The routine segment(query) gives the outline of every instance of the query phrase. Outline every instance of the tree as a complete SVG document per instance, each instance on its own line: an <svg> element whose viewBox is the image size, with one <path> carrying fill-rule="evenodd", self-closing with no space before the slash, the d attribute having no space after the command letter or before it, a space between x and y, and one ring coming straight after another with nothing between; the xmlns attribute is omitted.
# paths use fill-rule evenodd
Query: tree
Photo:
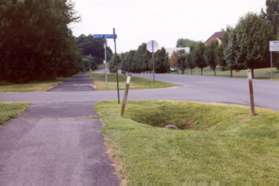
<svg viewBox="0 0 279 186"><path fill-rule="evenodd" d="M236 38L236 34L233 28L227 28L227 29L223 38L224 52L224 57L226 65L227 66L229 67L230 71L230 76L233 77L233 70L236 69L237 69L237 61L236 57L238 48L238 46Z"/></svg>
<svg viewBox="0 0 279 186"><path fill-rule="evenodd" d="M176 47L191 47L189 48L194 47L198 44L198 42L188 39L178 39L177 42Z"/></svg>
<svg viewBox="0 0 279 186"><path fill-rule="evenodd" d="M262 11L263 13L263 14L268 21L272 24L273 30L273 34L276 36L278 34L279 22L279 0L266 0L266 8L267 6L266 12Z"/></svg>
<svg viewBox="0 0 279 186"><path fill-rule="evenodd" d="M194 59L194 52L190 52L189 56L188 54L187 56L188 60L187 58L187 66L190 70L190 74L192 75L193 70L196 66Z"/></svg>
<svg viewBox="0 0 279 186"><path fill-rule="evenodd" d="M101 39L96 39L91 35L89 35L87 36L83 34L76 38L76 42L79 49L80 49L80 53L81 53L83 57L90 56L92 56L94 59L94 66L96 66L102 64L105 57L104 54L105 53L104 48L105 40ZM111 49L109 48L111 47L107 47L107 60L109 61L111 58L113 54Z"/></svg>
<svg viewBox="0 0 279 186"><path fill-rule="evenodd" d="M252 70L253 78L254 76L254 69L260 67L269 67L268 60L269 52L269 42L272 38L272 28L271 24L267 22L264 18L255 14L248 14L244 17L243 17L235 28L236 34L237 43L239 47L239 50L237 50L237 60L238 66L243 66Z"/></svg>
<svg viewBox="0 0 279 186"><path fill-rule="evenodd" d="M218 59L218 45L220 45L216 42L206 47L205 48L204 54L205 60L207 64L211 69L212 70L214 71L214 75L216 76L216 70Z"/></svg>
<svg viewBox="0 0 279 186"><path fill-rule="evenodd" d="M207 63L206 63L204 55L205 51L205 46L204 44L200 42L198 45L193 48L192 53L193 51L192 57L194 58L192 58L196 66L201 69L201 75L203 75L203 71L206 66L207 68Z"/></svg>
<svg viewBox="0 0 279 186"><path fill-rule="evenodd" d="M15 82L20 83L36 80L47 80L54 79L59 76L69 76L77 72L80 67L80 58L78 50L75 44L74 38L68 26L71 22L79 20L74 14L74 13L72 4L68 1L30 0L21 1L17 0L8 0L0 2L0 60L0 80Z"/></svg>
<svg viewBox="0 0 279 186"><path fill-rule="evenodd" d="M109 64L109 68L110 72L115 73L119 70L117 69L121 69L121 59L119 55L113 55Z"/></svg>
<svg viewBox="0 0 279 186"><path fill-rule="evenodd" d="M170 66L167 52L165 52L167 51L163 48L159 50L154 54L154 58L155 68L156 73L166 73L170 71Z"/></svg>
<svg viewBox="0 0 279 186"><path fill-rule="evenodd" d="M182 74L185 74L185 71L187 67L188 57L188 55L184 52L186 51L179 51L177 54L178 58L177 56L177 65L176 65L179 70L181 70Z"/></svg>

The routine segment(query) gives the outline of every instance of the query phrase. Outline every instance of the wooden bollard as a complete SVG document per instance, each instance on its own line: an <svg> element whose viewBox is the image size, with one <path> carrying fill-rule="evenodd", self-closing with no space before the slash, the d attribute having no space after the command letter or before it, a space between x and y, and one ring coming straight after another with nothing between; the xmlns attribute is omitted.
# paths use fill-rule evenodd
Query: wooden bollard
<svg viewBox="0 0 279 186"><path fill-rule="evenodd" d="M126 85L125 91L122 103L121 114L122 118L124 116L127 103L128 99L129 87L130 89L131 76L127 76Z"/></svg>
<svg viewBox="0 0 279 186"><path fill-rule="evenodd" d="M250 101L251 113L254 117L256 115L255 106L254 95L253 80L252 73L249 69L248 71L248 77L249 91Z"/></svg>

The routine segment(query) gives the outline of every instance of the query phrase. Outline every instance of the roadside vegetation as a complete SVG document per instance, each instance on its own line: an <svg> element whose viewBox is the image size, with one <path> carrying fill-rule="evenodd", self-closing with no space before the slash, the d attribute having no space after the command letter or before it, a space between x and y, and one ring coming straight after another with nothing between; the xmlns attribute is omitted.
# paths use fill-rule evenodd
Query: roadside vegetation
<svg viewBox="0 0 279 186"><path fill-rule="evenodd" d="M278 141L279 137L279 113L264 109L258 110L258 115L254 117L249 114L249 109L245 107L228 105L192 103L187 102L165 101L144 101L142 102L129 102L128 109L125 118L120 117L120 106L113 102L102 102L97 105L97 110L101 117L104 123L104 133L113 151L113 155L121 168L121 173L124 179L128 180L128 185L180 185L184 184L189 185L205 184L218 185L242 185L246 184L250 185L275 184L279 182L279 159L278 155L279 151ZM164 128L165 125L176 125L181 130L173 130Z"/></svg>
<svg viewBox="0 0 279 186"><path fill-rule="evenodd" d="M279 80L279 70L276 68L263 68L259 69L255 69L254 74L255 75L254 78L257 79L271 79L271 77L275 80ZM209 68L205 68L204 71L203 75L208 76L212 76L227 77L231 77L230 71L228 70L226 70L216 69L215 73ZM247 70L240 70L238 71L234 71L233 73L233 77L238 78L247 78ZM192 70L192 74L191 71L189 69L185 70L185 73L183 74L190 75L200 75L200 70L196 68ZM272 71L272 76L271 74Z"/></svg>
<svg viewBox="0 0 279 186"><path fill-rule="evenodd" d="M105 81L105 77L104 73L92 73L91 75L93 82L96 87L97 90L115 90L117 86L116 75L117 74L108 74L108 80L107 84ZM130 88L133 89L144 89L163 88L174 87L175 85L173 84L157 81L154 82L151 80L146 79L137 77L132 77ZM119 74L119 80L120 84L119 85L120 89L125 89L126 76L121 74L120 76Z"/></svg>
<svg viewBox="0 0 279 186"><path fill-rule="evenodd" d="M4 103L0 103L0 125L4 124L4 122L5 122L16 117L17 116L22 113L26 110L28 105L26 104L12 104Z"/></svg>
<svg viewBox="0 0 279 186"><path fill-rule="evenodd" d="M4 82L1 83L0 81L0 92L39 92L43 91L42 92L50 90L52 88L56 87L61 81L45 81L40 82L35 82L19 84L16 84Z"/></svg>

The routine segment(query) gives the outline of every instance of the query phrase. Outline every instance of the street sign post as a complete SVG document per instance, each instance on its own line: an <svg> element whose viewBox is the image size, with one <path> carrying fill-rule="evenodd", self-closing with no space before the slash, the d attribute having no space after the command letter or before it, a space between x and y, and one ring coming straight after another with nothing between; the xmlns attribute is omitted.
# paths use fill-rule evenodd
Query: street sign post
<svg viewBox="0 0 279 186"><path fill-rule="evenodd" d="M152 40L148 42L147 45L147 50L152 53L153 70L153 82L155 82L155 64L154 53L159 49L159 45L157 41L153 40Z"/></svg>
<svg viewBox="0 0 279 186"><path fill-rule="evenodd" d="M104 39L105 41L105 57L106 55L106 47L107 49L106 40L109 39L113 39L114 43L114 52L116 56L117 54L117 46L116 44L117 36L115 28L113 28L113 34L97 34L93 35L93 38L98 39ZM120 104L120 96L119 81L118 72L116 73L117 85L117 92L118 104Z"/></svg>
<svg viewBox="0 0 279 186"><path fill-rule="evenodd" d="M272 71L273 65L273 52L279 52L279 41L270 41L269 45L270 55L270 60L271 74L271 79L273 79L273 69Z"/></svg>

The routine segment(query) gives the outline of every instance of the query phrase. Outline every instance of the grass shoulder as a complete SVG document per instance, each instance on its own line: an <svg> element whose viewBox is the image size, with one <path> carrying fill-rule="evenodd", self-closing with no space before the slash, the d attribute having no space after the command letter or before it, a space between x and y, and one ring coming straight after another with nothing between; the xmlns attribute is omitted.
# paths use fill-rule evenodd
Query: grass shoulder
<svg viewBox="0 0 279 186"><path fill-rule="evenodd" d="M4 124L7 121L11 119L15 118L26 110L28 106L28 104L18 103L0 103L0 125Z"/></svg>
<svg viewBox="0 0 279 186"><path fill-rule="evenodd" d="M15 84L3 82L0 82L0 92L42 92L50 90L50 89L56 87L59 83L63 82L60 80L56 80L58 81L51 81L39 82L35 82L20 84Z"/></svg>
<svg viewBox="0 0 279 186"><path fill-rule="evenodd" d="M128 185L179 185L193 183L195 185L199 183L216 183L217 185L232 184L245 184L278 183L279 167L279 148L278 144L279 136L279 113L268 110L258 110L258 115L254 117L249 114L249 109L241 106L223 105L218 105L170 101L144 101L140 102L130 102L128 108L125 118L120 117L120 107L114 102L102 102L97 105L97 110L105 124L104 133L112 147L115 158L121 160L120 165L128 180ZM178 126L181 130L171 130L163 127L168 124L173 124Z"/></svg>
<svg viewBox="0 0 279 186"><path fill-rule="evenodd" d="M162 82L160 81L156 81L154 82L151 80L146 79L137 77L132 77L130 89L147 89L164 88L173 87L176 85L169 83ZM108 81L106 84L105 79L105 75L101 73L92 73L91 76L95 86L97 90L115 90L117 86L116 82L116 75L114 74L108 74ZM119 80L120 84L119 85L121 90L125 89L126 76L121 74L120 76L119 74Z"/></svg>

